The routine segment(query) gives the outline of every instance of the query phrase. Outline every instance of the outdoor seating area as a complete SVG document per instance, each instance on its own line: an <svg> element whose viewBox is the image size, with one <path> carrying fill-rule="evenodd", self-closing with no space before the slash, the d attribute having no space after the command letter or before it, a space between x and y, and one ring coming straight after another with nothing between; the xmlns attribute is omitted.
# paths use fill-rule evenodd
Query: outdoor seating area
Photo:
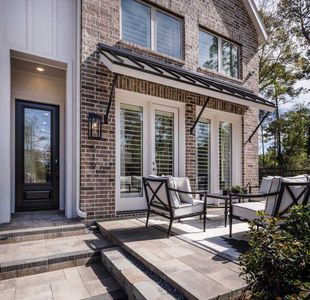
<svg viewBox="0 0 310 300"><path fill-rule="evenodd" d="M232 192L226 195L210 193L206 191L192 191L188 177L180 178L169 176L156 176L152 175L147 178L143 178L143 182L145 191L148 208L146 222L147 227L151 213L169 219L167 236L169 237L171 230L173 221L191 217L199 216L200 221L203 216L203 231L205 232L208 226L207 215L209 213L208 198L218 198L225 201L223 216L224 220L223 224L226 228L228 214L229 216L229 236L232 237L233 219L248 222L259 218L258 212L264 212L267 216L282 217L286 217L291 207L297 204L301 204L305 205L309 202L310 194L310 175L302 175L291 177L268 176L263 178L260 186L256 193L251 187L250 193L237 194Z"/></svg>

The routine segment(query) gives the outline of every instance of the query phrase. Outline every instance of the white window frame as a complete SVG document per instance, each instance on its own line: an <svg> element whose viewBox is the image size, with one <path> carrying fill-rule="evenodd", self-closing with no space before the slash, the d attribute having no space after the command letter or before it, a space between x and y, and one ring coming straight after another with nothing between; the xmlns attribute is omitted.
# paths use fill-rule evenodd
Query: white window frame
<svg viewBox="0 0 310 300"><path fill-rule="evenodd" d="M174 112L178 111L177 129L175 127L175 134L178 138L177 142L178 148L176 152L178 157L175 157L175 168L176 176L185 177L185 150L185 103L175 101L143 94L124 90L116 88L115 91L115 147L116 151L115 158L115 203L116 211L126 211L131 210L146 209L146 202L144 198L144 189L143 192L143 197L138 197L122 198L120 190L120 110L121 104L126 104L143 107L143 118L144 122L143 129L143 176L147 176L153 173L152 166L154 159L153 149L149 149L153 147L152 142L154 134L153 127L150 121L154 115L155 109L162 110L166 107L166 111ZM124 201L130 202L132 198L133 208L128 209Z"/></svg>
<svg viewBox="0 0 310 300"><path fill-rule="evenodd" d="M216 72L221 74L222 75L230 77L234 79L239 79L241 78L241 74L240 70L241 64L240 56L241 50L241 46L229 40L219 36L213 33L208 31L201 28L199 28L199 31L204 32L208 34L217 38L218 40L218 70L216 71L212 69L207 68L201 65L201 67L205 68L213 72ZM223 41L227 42L237 47L238 51L237 60L238 60L237 64L238 72L238 76L236 77L230 76L223 72L222 67L222 43ZM199 50L199 58L200 56L200 48Z"/></svg>
<svg viewBox="0 0 310 300"><path fill-rule="evenodd" d="M206 108L202 114L201 118L205 119L209 119L211 121L210 154L210 183L209 188L211 193L216 193L220 192L219 187L219 125L220 121L232 123L232 172L231 177L232 185L242 185L242 116L235 114L221 111L209 108ZM198 116L201 110L202 106L196 106L196 115Z"/></svg>
<svg viewBox="0 0 310 300"><path fill-rule="evenodd" d="M176 16L172 14L158 8L148 4L140 0L133 0L147 6L151 9L151 40L151 48L146 48L140 45L137 45L137 46L152 50L157 52L161 54L161 55L165 55L177 59L183 60L183 19ZM175 19L180 22L181 26L180 35L180 57L176 57L168 55L157 50L157 17L156 13L157 11L162 13ZM122 0L120 2L120 39L126 41L127 43L127 40L123 38L122 29Z"/></svg>

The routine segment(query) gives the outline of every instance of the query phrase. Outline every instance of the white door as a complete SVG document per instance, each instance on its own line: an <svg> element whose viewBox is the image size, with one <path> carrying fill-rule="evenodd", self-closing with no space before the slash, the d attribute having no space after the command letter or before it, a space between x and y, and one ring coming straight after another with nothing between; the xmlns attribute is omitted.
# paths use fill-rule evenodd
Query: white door
<svg viewBox="0 0 310 300"><path fill-rule="evenodd" d="M179 172L179 109L177 108L152 103L138 102L129 104L124 101L117 105L119 117L117 129L118 149L118 168L116 180L116 207L117 211L141 210L147 208L146 202L144 196L142 177L152 174L159 175L170 175L177 176Z"/></svg>

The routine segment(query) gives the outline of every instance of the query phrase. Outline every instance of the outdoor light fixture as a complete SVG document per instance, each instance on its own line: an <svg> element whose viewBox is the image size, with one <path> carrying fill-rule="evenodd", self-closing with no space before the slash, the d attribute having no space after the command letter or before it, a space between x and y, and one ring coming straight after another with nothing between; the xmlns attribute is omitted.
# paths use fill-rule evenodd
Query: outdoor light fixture
<svg viewBox="0 0 310 300"><path fill-rule="evenodd" d="M36 70L40 72L44 72L45 69L41 67L37 67Z"/></svg>
<svg viewBox="0 0 310 300"><path fill-rule="evenodd" d="M102 137L102 117L94 113L89 113L88 118L88 137L89 139L93 139L100 140Z"/></svg>

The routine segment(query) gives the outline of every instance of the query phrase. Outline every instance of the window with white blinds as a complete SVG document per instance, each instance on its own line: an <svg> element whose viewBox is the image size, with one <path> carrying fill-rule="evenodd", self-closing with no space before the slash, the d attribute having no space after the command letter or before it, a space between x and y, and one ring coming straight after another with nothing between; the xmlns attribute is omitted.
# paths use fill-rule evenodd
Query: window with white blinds
<svg viewBox="0 0 310 300"><path fill-rule="evenodd" d="M225 188L230 188L232 184L231 176L232 172L232 124L227 122L220 122L219 125L219 186L221 191Z"/></svg>
<svg viewBox="0 0 310 300"><path fill-rule="evenodd" d="M175 18L161 12L157 10L156 14L157 32L157 51L174 57L181 58L181 21Z"/></svg>
<svg viewBox="0 0 310 300"><path fill-rule="evenodd" d="M211 125L210 120L206 119L202 119L201 121L197 123L196 131L197 149L197 155L198 189L203 190L209 191L210 185L210 145Z"/></svg>
<svg viewBox="0 0 310 300"><path fill-rule="evenodd" d="M181 58L182 54L182 20L177 18L154 7L140 2L142 1L132 0L122 0L122 38L127 41L159 52L171 56L178 58ZM150 26L152 22L155 26Z"/></svg>
<svg viewBox="0 0 310 300"><path fill-rule="evenodd" d="M130 0L122 0L122 37L126 40L130 42L147 48L151 48L151 8L148 6L136 1Z"/></svg>
<svg viewBox="0 0 310 300"><path fill-rule="evenodd" d="M174 114L169 112L165 112L156 110L155 115L155 156L156 168L157 175L174 175Z"/></svg>
<svg viewBox="0 0 310 300"><path fill-rule="evenodd" d="M142 186L143 164L143 112L142 108L138 106L127 105L121 104L120 125L120 142L121 166L120 170L121 178L121 191L122 197L131 197L142 196Z"/></svg>

